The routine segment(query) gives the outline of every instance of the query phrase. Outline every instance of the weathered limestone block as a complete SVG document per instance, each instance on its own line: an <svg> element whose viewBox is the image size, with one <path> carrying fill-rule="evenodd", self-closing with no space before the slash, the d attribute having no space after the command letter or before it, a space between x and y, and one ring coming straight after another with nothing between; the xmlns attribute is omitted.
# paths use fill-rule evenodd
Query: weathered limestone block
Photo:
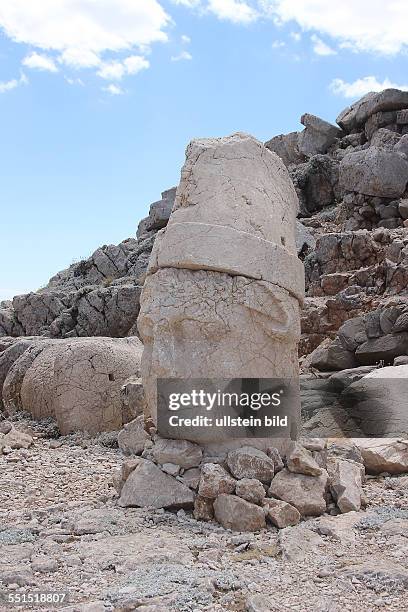
<svg viewBox="0 0 408 612"><path fill-rule="evenodd" d="M149 216L143 219L139 224L137 232L137 236L138 238L149 232L163 228L167 224L174 202L176 190L176 186L161 193L161 200L155 202L150 205Z"/></svg>
<svg viewBox="0 0 408 612"><path fill-rule="evenodd" d="M144 345L142 372L148 406L148 416L156 421L156 378L263 378L282 377L296 382L298 377L297 344L299 337L299 307L304 291L303 267L296 254L295 227L298 202L286 168L280 159L250 135L236 134L227 138L194 140L188 147L174 206L167 226L156 238L142 294L138 326Z"/></svg>
<svg viewBox="0 0 408 612"><path fill-rule="evenodd" d="M0 401L2 398L2 394L3 386L9 371L13 365L25 351L35 343L36 339L32 338L23 338L18 340L3 350L0 356Z"/></svg>
<svg viewBox="0 0 408 612"><path fill-rule="evenodd" d="M121 395L123 410L127 417L127 421L131 421L139 416L144 414L146 402L143 385L141 377L134 376L128 379L122 387L121 390Z"/></svg>
<svg viewBox="0 0 408 612"><path fill-rule="evenodd" d="M196 520L209 521L213 519L214 515L213 500L208 498L201 497L198 495L194 501L194 508L193 515Z"/></svg>

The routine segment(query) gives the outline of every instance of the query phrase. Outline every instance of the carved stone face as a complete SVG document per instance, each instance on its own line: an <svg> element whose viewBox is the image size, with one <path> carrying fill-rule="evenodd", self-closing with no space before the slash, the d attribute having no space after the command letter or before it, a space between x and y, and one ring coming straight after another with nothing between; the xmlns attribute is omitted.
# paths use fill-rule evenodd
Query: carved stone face
<svg viewBox="0 0 408 612"><path fill-rule="evenodd" d="M157 378L253 378L281 378L292 379L298 377L297 344L300 334L298 301L285 290L275 285L239 276L234 277L216 272L183 270L163 268L147 278L143 291L138 326L144 345L142 372L151 417L155 420L156 410L155 403Z"/></svg>

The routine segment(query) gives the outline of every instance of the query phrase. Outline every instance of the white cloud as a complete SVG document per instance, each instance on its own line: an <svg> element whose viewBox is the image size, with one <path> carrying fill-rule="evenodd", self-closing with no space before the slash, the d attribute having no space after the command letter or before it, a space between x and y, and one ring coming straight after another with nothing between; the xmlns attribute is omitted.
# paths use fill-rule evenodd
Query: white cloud
<svg viewBox="0 0 408 612"><path fill-rule="evenodd" d="M318 55L323 56L335 55L337 52L333 49L317 36L312 34L311 39L313 43L313 49L314 53Z"/></svg>
<svg viewBox="0 0 408 612"><path fill-rule="evenodd" d="M97 73L99 77L108 80L114 79L115 80L121 80L126 72L124 65L118 61L113 61L111 62L106 62L102 63L100 68Z"/></svg>
<svg viewBox="0 0 408 612"><path fill-rule="evenodd" d="M171 61L175 62L183 60L192 60L192 54L186 51L182 51L180 54L171 57Z"/></svg>
<svg viewBox="0 0 408 612"><path fill-rule="evenodd" d="M46 55L41 54L34 52L27 56L23 59L22 64L27 67L33 69L52 72L57 72L58 69L53 59Z"/></svg>
<svg viewBox="0 0 408 612"><path fill-rule="evenodd" d="M110 94L115 96L118 95L123 95L125 92L122 88L114 84L110 84L106 87L102 88L102 90Z"/></svg>
<svg viewBox="0 0 408 612"><path fill-rule="evenodd" d="M143 56L130 56L121 61L102 62L97 73L101 78L108 80L121 80L126 75L133 75L149 67L149 62Z"/></svg>
<svg viewBox="0 0 408 612"><path fill-rule="evenodd" d="M187 44L191 43L191 39L190 37L186 35L182 35L181 37L181 41L183 44Z"/></svg>
<svg viewBox="0 0 408 612"><path fill-rule="evenodd" d="M220 20L227 20L236 23L246 24L254 21L259 17L259 13L255 9L245 2L240 0L208 0L208 4L207 6L208 10L216 15Z"/></svg>
<svg viewBox="0 0 408 612"><path fill-rule="evenodd" d="M284 41L278 40L274 40L272 44L272 48L277 49L282 48L286 46L286 43Z"/></svg>
<svg viewBox="0 0 408 612"><path fill-rule="evenodd" d="M189 8L193 8L198 6L201 2L201 0L171 0L173 4L178 5L184 6Z"/></svg>
<svg viewBox="0 0 408 612"><path fill-rule="evenodd" d="M84 86L84 81L83 83L82 79L78 78L64 77L66 82L71 85L77 85Z"/></svg>
<svg viewBox="0 0 408 612"><path fill-rule="evenodd" d="M149 61L144 58L145 57L133 55L128 57L124 59L123 63L126 69L127 74L131 75L135 74L144 69L146 69L150 67Z"/></svg>
<svg viewBox="0 0 408 612"><path fill-rule="evenodd" d="M8 81L0 81L0 93L5 93L14 89L22 85L28 84L28 79L25 74L22 73L19 79L12 79Z"/></svg>
<svg viewBox="0 0 408 612"><path fill-rule="evenodd" d="M102 62L99 56L91 50L78 47L79 48L70 48L63 51L59 58L60 63L64 64L73 69L92 68L96 67Z"/></svg>
<svg viewBox="0 0 408 612"><path fill-rule="evenodd" d="M332 92L337 95L341 95L346 98L357 98L373 91L380 91L386 88L393 88L408 91L408 84L397 84L386 78L381 82L374 76L366 76L349 83L339 78L334 79L329 86Z"/></svg>
<svg viewBox="0 0 408 612"><path fill-rule="evenodd" d="M408 2L401 0L397 0L385 2L381 0L344 0L328 4L327 0L261 0L265 11L281 23L296 22L303 30L316 31L345 43L355 51L366 51L387 54L394 54L402 51L408 45Z"/></svg>
<svg viewBox="0 0 408 612"><path fill-rule="evenodd" d="M292 31L291 33L290 31L290 36L295 42L299 42L301 39L301 34L298 32Z"/></svg>
<svg viewBox="0 0 408 612"><path fill-rule="evenodd" d="M103 63L108 64L114 59L105 55L111 53L124 52L138 48L145 48L155 42L163 42L167 40L166 28L171 24L171 19L157 0L0 0L0 27L9 38L18 43L23 43L56 56L59 62L74 68L84 68L102 66L102 55L104 55Z"/></svg>

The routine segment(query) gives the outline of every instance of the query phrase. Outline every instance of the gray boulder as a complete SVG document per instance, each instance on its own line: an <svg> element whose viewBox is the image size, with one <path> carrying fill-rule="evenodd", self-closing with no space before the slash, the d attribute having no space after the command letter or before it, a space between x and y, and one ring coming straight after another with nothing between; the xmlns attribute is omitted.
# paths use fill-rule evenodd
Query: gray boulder
<svg viewBox="0 0 408 612"><path fill-rule="evenodd" d="M408 156L408 134L405 134L398 140L394 147L394 151L405 156L406 159Z"/></svg>
<svg viewBox="0 0 408 612"><path fill-rule="evenodd" d="M305 253L311 250L314 250L316 246L316 240L313 235L308 228L304 226L301 222L297 220L296 223L296 245L298 256L300 256Z"/></svg>
<svg viewBox="0 0 408 612"><path fill-rule="evenodd" d="M404 193L408 180L408 161L394 151L383 150L376 147L370 147L368 150L353 152L345 156L340 163L339 178L340 186L347 191L353 191L367 195L391 198L395 197L399 197Z"/></svg>
<svg viewBox="0 0 408 612"><path fill-rule="evenodd" d="M16 316L11 303L5 304L4 305L4 301L0 306L0 337L14 336L14 337L18 336L23 335L24 331Z"/></svg>
<svg viewBox="0 0 408 612"><path fill-rule="evenodd" d="M328 206L333 205L336 201L338 178L338 162L325 155L316 155L310 158L308 162L300 164L290 170L291 177L299 197L300 205L300 210L303 215L307 216Z"/></svg>
<svg viewBox="0 0 408 612"><path fill-rule="evenodd" d="M257 504L261 504L266 495L265 489L261 482L255 479L245 478L237 481L235 491L238 496L244 499L249 502Z"/></svg>
<svg viewBox="0 0 408 612"><path fill-rule="evenodd" d="M176 187L174 187L161 193L161 200L150 204L149 215L138 224L137 237L141 237L148 232L155 230L156 231L166 226L173 207L176 193Z"/></svg>
<svg viewBox="0 0 408 612"><path fill-rule="evenodd" d="M408 92L390 88L377 93L373 92L368 93L362 98L342 111L336 119L337 124L348 133L358 130L367 120L372 115L380 111L390 111L404 109L408 107Z"/></svg>
<svg viewBox="0 0 408 612"><path fill-rule="evenodd" d="M130 422L125 424L123 429L118 433L118 445L124 454L129 455L140 455L144 449L145 443L149 438L144 426L144 419L143 415L137 416L137 418Z"/></svg>
<svg viewBox="0 0 408 612"><path fill-rule="evenodd" d="M408 350L408 332L400 332L402 333L389 334L376 338L370 338L359 346L355 353L356 358L358 363L362 365L375 365L381 362L388 364L392 364L394 359L399 356L407 354Z"/></svg>
<svg viewBox="0 0 408 612"><path fill-rule="evenodd" d="M298 132L291 132L291 133L279 135L266 142L265 145L268 149L277 154L282 160L286 166L290 166L292 164L297 164L303 162L305 158L298 150Z"/></svg>
<svg viewBox="0 0 408 612"><path fill-rule="evenodd" d="M350 350L349 351L340 338L337 338L332 341L328 339L324 340L309 356L310 365L318 370L323 371L343 370L353 368L358 365L354 352Z"/></svg>
<svg viewBox="0 0 408 612"><path fill-rule="evenodd" d="M296 525L299 523L301 516L298 510L293 506L281 500L269 498L264 501L263 506L266 512L267 520L280 529L283 529L287 527Z"/></svg>
<svg viewBox="0 0 408 612"><path fill-rule="evenodd" d="M287 466L288 470L294 473L298 473L311 476L317 476L321 474L322 470L314 459L311 452L296 442L287 459Z"/></svg>
<svg viewBox="0 0 408 612"><path fill-rule="evenodd" d="M308 157L322 153L326 153L330 146L335 142L336 138L340 138L342 135L342 130L335 126L325 121L314 115L306 113L301 117L301 122L306 128L299 134L298 141L298 148L301 153Z"/></svg>
<svg viewBox="0 0 408 612"><path fill-rule="evenodd" d="M142 382L142 378L137 376L129 378L121 388L121 395L123 410L123 412L126 416L126 420L130 421L141 415L143 415L146 407L146 401L144 389Z"/></svg>

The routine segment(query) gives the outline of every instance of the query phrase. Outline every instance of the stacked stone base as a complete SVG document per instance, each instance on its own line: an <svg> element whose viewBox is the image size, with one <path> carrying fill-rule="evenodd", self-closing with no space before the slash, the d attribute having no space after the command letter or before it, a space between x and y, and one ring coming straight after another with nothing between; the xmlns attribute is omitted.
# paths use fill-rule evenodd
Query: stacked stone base
<svg viewBox="0 0 408 612"><path fill-rule="evenodd" d="M388 472L394 474L408 472L408 445L393 439L382 440L305 439L300 443L294 443L284 456L272 445L264 452L251 446L243 446L216 458L206 457L199 445L183 440L165 440L154 434L148 435L143 427L143 417L138 417L119 437L119 445L129 456L124 462L120 471L113 478L119 497L118 504L128 507L146 507L191 511L195 519L202 521L216 521L225 528L235 531L257 531L268 528L280 529L298 524L302 519L328 514L334 515L364 509L366 502L362 487L366 473Z"/></svg>

